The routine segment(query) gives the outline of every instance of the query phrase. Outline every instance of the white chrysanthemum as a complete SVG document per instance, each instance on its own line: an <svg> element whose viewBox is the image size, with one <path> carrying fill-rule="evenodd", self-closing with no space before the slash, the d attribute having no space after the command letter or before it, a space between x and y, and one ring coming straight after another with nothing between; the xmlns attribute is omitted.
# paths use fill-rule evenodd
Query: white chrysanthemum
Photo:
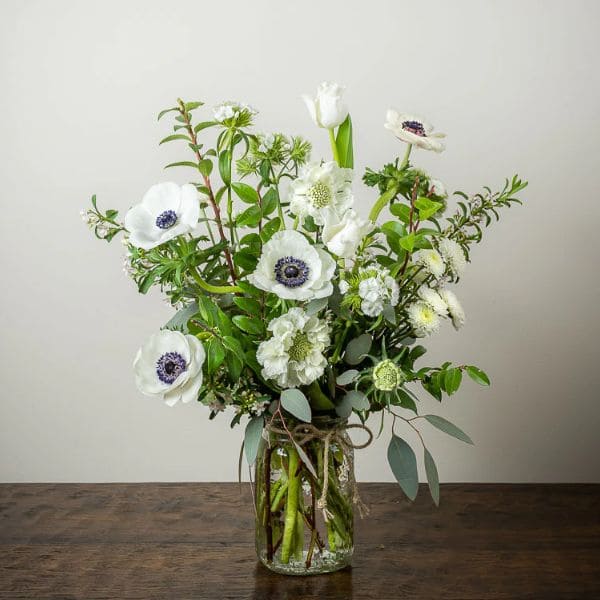
<svg viewBox="0 0 600 600"><path fill-rule="evenodd" d="M440 324L440 317L429 305L421 301L408 305L407 310L408 318L411 325L416 336L421 337L425 337L438 331Z"/></svg>
<svg viewBox="0 0 600 600"><path fill-rule="evenodd" d="M423 249L414 253L412 256L415 263L423 267L426 271L437 279L441 278L445 272L446 266L439 252L434 249Z"/></svg>
<svg viewBox="0 0 600 600"><path fill-rule="evenodd" d="M379 316L383 311L385 305L397 306L399 299L399 286L388 270L378 266L365 268L360 270L358 276L362 278L358 287L358 294L361 299L361 310L366 316L375 317Z"/></svg>
<svg viewBox="0 0 600 600"><path fill-rule="evenodd" d="M312 383L322 375L327 364L327 360L323 355L323 351L330 344L329 333L329 326L326 321L307 315L303 309L295 307L290 309L286 314L274 319L269 323L268 328L272 333L272 337L259 345L256 356L259 363L263 366L262 375L265 379L272 379L282 388L289 388Z"/></svg>
<svg viewBox="0 0 600 600"><path fill-rule="evenodd" d="M149 396L162 397L168 406L173 406L179 399L186 403L196 399L202 384L202 367L206 355L202 344L196 337L165 329L153 335L149 339L138 351L133 363L137 388L144 394Z"/></svg>
<svg viewBox="0 0 600 600"><path fill-rule="evenodd" d="M342 220L327 220L322 232L322 239L330 252L340 257L347 258L354 258L358 248L364 237L372 231L375 226L372 221L360 218L354 210L350 208L343 216Z"/></svg>
<svg viewBox="0 0 600 600"><path fill-rule="evenodd" d="M175 183L167 182L152 186L144 196L141 202L130 209L126 215L124 225L129 234L129 243L133 246L148 250L158 246L180 235L191 232L198 224L200 213L200 197L195 187L190 184L180 186Z"/></svg>
<svg viewBox="0 0 600 600"><path fill-rule="evenodd" d="M386 116L386 120L384 127L390 130L399 139L409 144L428 150L432 150L439 153L445 149L444 144L437 138L443 138L446 134L438 133L433 133L433 126L420 118L409 114L401 113L394 109L388 109Z"/></svg>
<svg viewBox="0 0 600 600"><path fill-rule="evenodd" d="M295 230L284 230L274 234L268 242L263 246L262 253L255 270L248 278L251 284L264 291L271 292L284 299L305 300L330 296L333 291L332 279L335 271L336 264L333 258L323 249L312 245L305 236Z"/></svg>
<svg viewBox="0 0 600 600"><path fill-rule="evenodd" d="M351 187L353 173L351 169L341 168L334 162L328 162L321 165L313 164L304 167L299 177L290 183L289 190L290 209L293 214L301 218L311 215L317 225L324 225L328 220L335 221L339 220L352 205L354 200Z"/></svg>
<svg viewBox="0 0 600 600"><path fill-rule="evenodd" d="M464 251L460 244L449 238L443 238L438 239L438 248L443 258L448 265L452 274L456 277L460 277L464 272L467 263Z"/></svg>
<svg viewBox="0 0 600 600"><path fill-rule="evenodd" d="M348 109L342 98L345 88L334 82L323 82L319 85L315 99L305 94L302 96L311 117L317 126L324 128L331 129L337 127L345 120L348 115Z"/></svg>
<svg viewBox="0 0 600 600"><path fill-rule="evenodd" d="M465 313L462 306L454 293L451 290L443 289L439 292L446 305L452 321L453 325L456 330L459 330L464 324L466 319L465 317Z"/></svg>
<svg viewBox="0 0 600 600"><path fill-rule="evenodd" d="M446 303L439 293L435 290L426 286L421 286L417 293L420 299L433 309L438 315L443 316L447 315L448 311L448 308Z"/></svg>
<svg viewBox="0 0 600 600"><path fill-rule="evenodd" d="M430 179L430 189L433 195L439 198L444 199L448 196L447 190L444 184L440 180L434 179Z"/></svg>

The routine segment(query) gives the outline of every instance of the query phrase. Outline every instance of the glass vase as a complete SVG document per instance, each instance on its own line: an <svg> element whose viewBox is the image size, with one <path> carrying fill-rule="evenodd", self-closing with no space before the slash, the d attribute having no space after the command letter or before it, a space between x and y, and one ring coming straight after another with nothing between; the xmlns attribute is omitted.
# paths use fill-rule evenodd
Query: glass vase
<svg viewBox="0 0 600 600"><path fill-rule="evenodd" d="M293 442L288 433L277 427L267 429L258 451L255 467L256 547L258 558L266 567L278 573L294 575L306 575L332 572L343 568L350 564L353 551L353 501L355 485L353 449L345 427L345 419L316 418L310 426L297 425L292 432Z"/></svg>

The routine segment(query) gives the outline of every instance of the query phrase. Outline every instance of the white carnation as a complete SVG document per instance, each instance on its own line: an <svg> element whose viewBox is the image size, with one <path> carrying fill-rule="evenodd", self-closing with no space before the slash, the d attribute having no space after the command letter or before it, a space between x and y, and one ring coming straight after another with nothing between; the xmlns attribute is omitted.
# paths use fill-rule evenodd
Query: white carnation
<svg viewBox="0 0 600 600"><path fill-rule="evenodd" d="M358 294L361 299L361 310L366 316L375 317L379 316L383 311L385 305L397 306L399 299L399 286L387 269L378 266L361 269L358 274L362 278L358 287Z"/></svg>
<svg viewBox="0 0 600 600"><path fill-rule="evenodd" d="M322 375L327 364L323 352L330 342L329 333L329 326L326 321L307 315L303 309L296 307L290 309L286 314L274 319L269 323L268 328L272 333L272 337L259 345L256 356L259 363L263 366L262 375L265 379L272 379L282 388L289 388L312 383Z"/></svg>
<svg viewBox="0 0 600 600"><path fill-rule="evenodd" d="M295 215L301 218L311 215L317 225L323 225L329 220L333 222L339 221L352 205L354 200L351 187L353 173L351 169L341 168L334 161L321 164L311 164L304 167L299 177L290 183L289 190L290 211Z"/></svg>
<svg viewBox="0 0 600 600"><path fill-rule="evenodd" d="M463 247L455 241L449 238L440 238L438 241L438 248L443 258L448 265L452 274L456 277L461 277L465 270L467 262Z"/></svg>
<svg viewBox="0 0 600 600"><path fill-rule="evenodd" d="M162 397L168 406L172 406L179 400L185 403L195 400L202 385L202 367L206 355L202 344L196 337L165 329L153 335L149 339L138 351L133 363L137 388L144 394L149 396Z"/></svg>
<svg viewBox="0 0 600 600"><path fill-rule="evenodd" d="M438 251L434 249L423 249L416 252L412 255L415 263L423 267L426 271L437 279L441 278L445 272L446 266L442 257Z"/></svg>
<svg viewBox="0 0 600 600"><path fill-rule="evenodd" d="M440 317L429 305L422 301L418 301L409 305L406 310L407 310L408 318L411 325L416 336L421 337L425 337L438 331L440 324Z"/></svg>
<svg viewBox="0 0 600 600"><path fill-rule="evenodd" d="M456 330L460 329L464 324L466 319L464 310L454 293L451 290L443 289L439 292L441 297L445 302L452 321L453 325Z"/></svg>
<svg viewBox="0 0 600 600"><path fill-rule="evenodd" d="M333 292L332 279L336 268L336 264L332 257L323 249L312 245L303 234L293 230L286 230L275 233L263 247L261 256L254 272L248 276L248 281L253 285L262 290L273 293L283 299L306 300L330 296Z"/></svg>
<svg viewBox="0 0 600 600"><path fill-rule="evenodd" d="M190 184L186 184L181 187L175 183L167 182L152 186L144 196L141 202L130 209L126 215L124 225L129 234L129 243L133 246L148 250L158 246L180 235L192 232L199 222L200 210L200 197L195 187Z"/></svg>
<svg viewBox="0 0 600 600"><path fill-rule="evenodd" d="M419 298L435 311L438 315L443 316L447 315L448 311L448 306L440 294L435 290L426 286L421 286L418 290L417 295L418 293Z"/></svg>

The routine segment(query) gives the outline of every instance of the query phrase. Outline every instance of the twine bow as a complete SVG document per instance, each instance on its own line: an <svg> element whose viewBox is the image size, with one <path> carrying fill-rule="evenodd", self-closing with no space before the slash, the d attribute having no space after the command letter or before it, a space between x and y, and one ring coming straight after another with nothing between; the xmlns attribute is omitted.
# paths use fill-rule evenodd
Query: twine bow
<svg viewBox="0 0 600 600"><path fill-rule="evenodd" d="M329 521L333 516L327 507L327 498L329 482L329 456L330 446L333 441L348 449L356 450L363 449L370 445L374 436L370 429L363 424L347 424L327 429L319 429L311 423L303 423L298 425L290 431L274 427L271 423L266 426L267 431L280 435L291 436L293 442L300 448L309 442L316 439L323 441L323 486L321 495L317 502L317 506L322 512L325 521ZM351 459L350 470L352 477L353 494L352 501L357 507L361 518L369 514L369 510L360 497L357 484L353 475L353 459ZM343 435L348 429L360 429L366 432L369 436L367 441L361 444L356 444L348 437Z"/></svg>

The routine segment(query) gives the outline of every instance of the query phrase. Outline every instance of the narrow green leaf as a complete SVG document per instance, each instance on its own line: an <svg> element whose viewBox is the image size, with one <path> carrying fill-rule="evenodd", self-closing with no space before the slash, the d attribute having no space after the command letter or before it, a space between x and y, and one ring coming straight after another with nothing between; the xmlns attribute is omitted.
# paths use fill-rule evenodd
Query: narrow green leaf
<svg viewBox="0 0 600 600"><path fill-rule="evenodd" d="M202 122L197 124L194 128L194 132L197 133L202 130L217 125L217 121L205 121L207 122Z"/></svg>
<svg viewBox="0 0 600 600"><path fill-rule="evenodd" d="M302 447L298 443L294 441L294 444L300 458L311 474L315 479L319 479L316 471L310 459Z"/></svg>
<svg viewBox="0 0 600 600"><path fill-rule="evenodd" d="M478 368L474 366L467 366L465 370L471 379L477 383L484 386L490 386L490 381L488 376L485 372Z"/></svg>
<svg viewBox="0 0 600 600"><path fill-rule="evenodd" d="M187 102L184 104L184 108L186 112L189 112L199 107L204 105L204 103L199 101L195 101L191 102Z"/></svg>
<svg viewBox="0 0 600 600"><path fill-rule="evenodd" d="M310 422L312 417L310 405L305 395L299 390L295 388L285 389L281 394L281 404L284 409L298 419L305 422Z"/></svg>
<svg viewBox="0 0 600 600"><path fill-rule="evenodd" d="M246 427L244 437L244 450L247 461L249 465L253 465L256 459L261 439L264 426L264 420L262 416L257 416L250 419Z"/></svg>
<svg viewBox="0 0 600 600"><path fill-rule="evenodd" d="M249 298L244 297L236 296L233 300L236 305L243 310L249 314L255 316L259 315L261 311L261 307L260 303L256 300Z"/></svg>
<svg viewBox="0 0 600 600"><path fill-rule="evenodd" d="M472 445L474 443L469 436L459 428L448 420L436 415L425 415L424 418L431 424L438 429L451 436L464 442Z"/></svg>
<svg viewBox="0 0 600 600"><path fill-rule="evenodd" d="M235 355L241 363L245 362L244 352L241 344L238 339L232 336L223 336L223 343L226 348Z"/></svg>
<svg viewBox="0 0 600 600"><path fill-rule="evenodd" d="M205 345L207 357L206 361L207 365L207 372L209 375L215 372L225 359L225 350L220 341L216 339L212 339Z"/></svg>
<svg viewBox="0 0 600 600"><path fill-rule="evenodd" d="M426 448L424 448L424 464L430 492L433 500L436 506L439 506L440 491L439 486L439 478L437 468L434 459Z"/></svg>
<svg viewBox="0 0 600 600"><path fill-rule="evenodd" d="M401 488L408 498L412 501L416 498L418 491L418 477L416 457L411 447L403 440L394 434L388 447L387 458L393 473Z"/></svg>
<svg viewBox="0 0 600 600"><path fill-rule="evenodd" d="M190 142L190 138L186 135L180 134L172 134L162 139L159 143L159 145L161 145L168 142L181 139Z"/></svg>
<svg viewBox="0 0 600 600"><path fill-rule="evenodd" d="M233 323L241 330L252 335L261 335L264 330L264 326L261 320L256 319L252 319L246 316L242 315L237 315L232 318Z"/></svg>
<svg viewBox="0 0 600 600"><path fill-rule="evenodd" d="M228 149L219 154L219 172L223 182L227 187L231 182L231 155Z"/></svg>
<svg viewBox="0 0 600 600"><path fill-rule="evenodd" d="M198 164L194 162L188 161L182 161L180 162L170 163L164 167L165 169L175 167L188 167L196 169L198 168Z"/></svg>
<svg viewBox="0 0 600 600"><path fill-rule="evenodd" d="M158 115L157 120L159 120L166 114L170 112L174 112L179 110L178 107L173 107L175 108L171 108L160 111Z"/></svg>

